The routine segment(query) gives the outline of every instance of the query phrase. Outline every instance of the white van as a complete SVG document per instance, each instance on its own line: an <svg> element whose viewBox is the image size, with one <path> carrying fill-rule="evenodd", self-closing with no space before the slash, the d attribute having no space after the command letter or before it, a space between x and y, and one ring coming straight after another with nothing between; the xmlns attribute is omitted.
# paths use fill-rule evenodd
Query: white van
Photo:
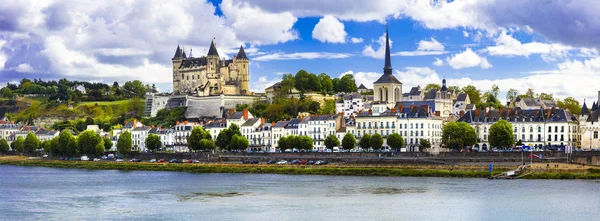
<svg viewBox="0 0 600 221"><path fill-rule="evenodd" d="M81 161L89 161L89 158L88 157L84 155L85 156L81 156Z"/></svg>

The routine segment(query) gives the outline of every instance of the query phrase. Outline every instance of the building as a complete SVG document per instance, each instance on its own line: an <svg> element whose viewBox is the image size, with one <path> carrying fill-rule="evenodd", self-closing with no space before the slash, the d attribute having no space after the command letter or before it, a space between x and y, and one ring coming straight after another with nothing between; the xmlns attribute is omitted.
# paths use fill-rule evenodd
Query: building
<svg viewBox="0 0 600 221"><path fill-rule="evenodd" d="M404 98L400 105L405 106L429 106L429 107L434 115L446 118L453 116L459 116L461 111L472 110L474 107L471 103L470 99L466 93L462 93L458 94L453 90L448 89L445 79L442 79L442 84L440 89L432 89L426 93L419 86L411 88L410 92L404 94Z"/></svg>
<svg viewBox="0 0 600 221"><path fill-rule="evenodd" d="M70 89L73 91L77 91L81 93L82 94L86 94L86 87L85 89L84 85L73 85L75 86L71 86Z"/></svg>
<svg viewBox="0 0 600 221"><path fill-rule="evenodd" d="M39 141L42 142L54 139L54 138L59 136L60 132L56 130L50 130L44 129L42 128L35 132L35 134Z"/></svg>
<svg viewBox="0 0 600 221"><path fill-rule="evenodd" d="M536 148L555 149L569 145L574 147L578 145L579 139L578 123L577 118L565 109L550 109L524 110L520 108L509 109L491 110L484 109L484 110L467 111L458 121L469 123L475 130L478 136L478 143L473 146L474 149L482 150L486 151L491 149L489 141L489 130L492 124L503 119L512 124L513 128L515 143L520 140L523 144Z"/></svg>
<svg viewBox="0 0 600 221"><path fill-rule="evenodd" d="M600 111L595 101L589 109L586 103L585 100L579 117L579 134L580 144L579 148L585 149L587 150L600 148L600 139L599 135L600 127ZM598 97L600 101L600 91L598 91Z"/></svg>
<svg viewBox="0 0 600 221"><path fill-rule="evenodd" d="M0 139L5 139L10 142L13 141L14 141L15 136L14 135L18 130L19 132L19 127L18 125L11 122L6 121L1 124L0 125Z"/></svg>
<svg viewBox="0 0 600 221"><path fill-rule="evenodd" d="M520 108L523 110L532 110L545 109L558 108L558 105L552 100L543 100L536 98L525 98L517 97L515 106Z"/></svg>
<svg viewBox="0 0 600 221"><path fill-rule="evenodd" d="M385 104L388 108L392 108L396 103L403 100L402 95L402 84L393 74L391 63L389 42L389 38L387 26L386 27L386 41L385 58L384 73L378 80L373 83L374 87L374 104Z"/></svg>
<svg viewBox="0 0 600 221"><path fill-rule="evenodd" d="M336 102L336 113L343 113L344 117L349 117L356 114L364 109L364 105L362 96L359 94L347 94L349 95L344 95L342 99L337 101Z"/></svg>
<svg viewBox="0 0 600 221"><path fill-rule="evenodd" d="M357 88L358 92L358 93L362 94L371 93L373 92L373 89L371 89L365 88L367 87L362 84L359 84L361 85Z"/></svg>
<svg viewBox="0 0 600 221"><path fill-rule="evenodd" d="M460 117L462 114L460 113L465 113L466 111L475 110L475 105L471 103L469 96L465 93L461 93L459 94L458 94L457 98L454 102L454 104L452 112L453 114Z"/></svg>
<svg viewBox="0 0 600 221"><path fill-rule="evenodd" d="M216 48L216 43L212 41L207 55L200 57L192 57L190 49L190 55L188 58L185 52L178 46L172 59L173 69L173 92L176 94L192 94L198 96L207 96L224 94L227 95L250 95L249 86L249 61L242 46L240 48L237 54L232 59L226 60L220 58Z"/></svg>
<svg viewBox="0 0 600 221"><path fill-rule="evenodd" d="M142 127L138 127L131 129L132 147L132 151L141 152L147 152L147 149L145 144L146 138L147 138L152 127L148 126L140 126Z"/></svg>
<svg viewBox="0 0 600 221"><path fill-rule="evenodd" d="M251 113L249 113L248 109L244 109L241 111L235 111L234 109L230 109L230 112L228 116L227 115L226 126L227 128L233 124L235 124L239 126L243 125L249 118L253 118L253 117Z"/></svg>

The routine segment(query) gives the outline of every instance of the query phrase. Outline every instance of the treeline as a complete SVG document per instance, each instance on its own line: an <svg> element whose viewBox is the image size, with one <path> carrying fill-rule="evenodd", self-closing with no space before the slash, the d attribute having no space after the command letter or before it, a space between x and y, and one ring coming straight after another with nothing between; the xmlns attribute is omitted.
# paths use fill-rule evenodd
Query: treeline
<svg viewBox="0 0 600 221"><path fill-rule="evenodd" d="M343 92L348 93L357 91L357 87L353 75L345 75L340 78L332 78L324 73L317 75L313 73L309 73L304 70L299 70L295 75L291 74L284 74L282 78L281 85L281 92L286 93L290 93L294 88L302 94L306 92L318 92L324 94L331 94L339 92Z"/></svg>
<svg viewBox="0 0 600 221"><path fill-rule="evenodd" d="M103 154L104 152L112 147L112 141L108 138L102 138L92 130L85 131L78 136L74 136L69 130L64 130L56 137L51 140L48 140L41 142L34 133L28 133L25 139L21 135L9 145L11 149L19 153L31 154L39 150L43 150L44 153L52 154L54 156L64 156L87 155L97 156ZM8 146L9 148L8 142L3 138L0 142L0 152L5 152L9 151Z"/></svg>
<svg viewBox="0 0 600 221"><path fill-rule="evenodd" d="M63 102L70 101L74 102L87 101L112 101L132 98L135 97L142 98L147 91L156 91L156 85L143 84L140 80L128 81L121 87L117 81L110 85L96 82L74 81L70 81L64 78L57 81L45 81L38 79L31 80L24 78L17 84L7 83L6 87L0 88L0 96L6 98L11 98L15 95L35 95L47 97L50 102L58 101ZM85 93L73 87L82 86L85 88Z"/></svg>

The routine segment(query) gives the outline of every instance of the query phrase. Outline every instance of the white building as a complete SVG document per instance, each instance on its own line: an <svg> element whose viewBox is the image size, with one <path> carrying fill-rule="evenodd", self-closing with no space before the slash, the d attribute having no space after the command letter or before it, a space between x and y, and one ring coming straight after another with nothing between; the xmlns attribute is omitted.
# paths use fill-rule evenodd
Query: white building
<svg viewBox="0 0 600 221"><path fill-rule="evenodd" d="M43 128L35 132L35 134L39 141L42 142L54 139L56 137L58 137L60 132L55 130L51 130L43 129Z"/></svg>
<svg viewBox="0 0 600 221"><path fill-rule="evenodd" d="M132 147L132 151L143 152L147 152L147 147L146 149L145 141L149 134L149 132L152 128L149 126L141 126L143 127L138 127L131 129Z"/></svg>
<svg viewBox="0 0 600 221"><path fill-rule="evenodd" d="M363 99L361 95L359 94L349 94L344 96L343 95L343 99L336 102L336 113L343 113L345 117L349 117L358 113L364 109Z"/></svg>
<svg viewBox="0 0 600 221"><path fill-rule="evenodd" d="M252 114L250 113L249 113L248 109L243 109L243 111L238 111L229 113L226 122L226 127L228 127L232 124L235 124L239 126L243 125L248 119L253 118Z"/></svg>

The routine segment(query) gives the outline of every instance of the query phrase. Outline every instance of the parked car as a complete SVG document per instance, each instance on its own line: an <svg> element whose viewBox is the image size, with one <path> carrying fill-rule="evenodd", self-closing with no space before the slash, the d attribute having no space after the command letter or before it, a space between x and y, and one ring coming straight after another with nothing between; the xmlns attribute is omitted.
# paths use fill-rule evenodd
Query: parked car
<svg viewBox="0 0 600 221"><path fill-rule="evenodd" d="M270 160L266 163L269 164L274 164L278 162L274 160Z"/></svg>
<svg viewBox="0 0 600 221"><path fill-rule="evenodd" d="M530 154L529 153L528 158L537 159L541 158L538 156L540 155L534 154Z"/></svg>
<svg viewBox="0 0 600 221"><path fill-rule="evenodd" d="M156 159L152 159L148 161L151 163L155 163L158 161Z"/></svg>
<svg viewBox="0 0 600 221"><path fill-rule="evenodd" d="M192 163L199 163L199 161L195 159L191 159L187 162Z"/></svg>
<svg viewBox="0 0 600 221"><path fill-rule="evenodd" d="M116 162L123 162L123 159L116 159L115 163Z"/></svg>
<svg viewBox="0 0 600 221"><path fill-rule="evenodd" d="M295 165L300 165L300 161L298 160L293 160L289 163Z"/></svg>
<svg viewBox="0 0 600 221"><path fill-rule="evenodd" d="M107 160L109 158L106 156L102 156L101 159L103 160Z"/></svg>
<svg viewBox="0 0 600 221"><path fill-rule="evenodd" d="M134 158L129 161L131 162L141 162L141 160L140 159L136 159Z"/></svg>
<svg viewBox="0 0 600 221"><path fill-rule="evenodd" d="M97 162L102 160L99 158L95 158L94 157L93 161Z"/></svg>
<svg viewBox="0 0 600 221"><path fill-rule="evenodd" d="M288 161L284 160L281 160L279 161L275 164L281 165L288 164Z"/></svg>
<svg viewBox="0 0 600 221"><path fill-rule="evenodd" d="M242 160L242 164L250 164L250 160L244 159Z"/></svg>
<svg viewBox="0 0 600 221"><path fill-rule="evenodd" d="M45 154L41 157L46 158L49 156L46 154Z"/></svg>
<svg viewBox="0 0 600 221"><path fill-rule="evenodd" d="M85 156L81 156L80 159L82 161L89 161L90 160L87 156L83 155Z"/></svg>
<svg viewBox="0 0 600 221"><path fill-rule="evenodd" d="M316 162L312 160L308 160L307 163L309 165L314 165L315 163Z"/></svg>
<svg viewBox="0 0 600 221"><path fill-rule="evenodd" d="M259 161L257 160L252 160L251 159L250 164L259 164Z"/></svg>
<svg viewBox="0 0 600 221"><path fill-rule="evenodd" d="M319 160L315 162L315 165L324 165L328 164L328 162L323 160Z"/></svg>
<svg viewBox="0 0 600 221"><path fill-rule="evenodd" d="M302 165L306 165L307 163L307 161L305 160L300 160L300 163L298 164Z"/></svg>
<svg viewBox="0 0 600 221"><path fill-rule="evenodd" d="M181 161L177 159L172 159L168 162L171 163L181 163Z"/></svg>
<svg viewBox="0 0 600 221"><path fill-rule="evenodd" d="M165 159L160 159L156 162L161 163L165 163L166 162Z"/></svg>
<svg viewBox="0 0 600 221"><path fill-rule="evenodd" d="M108 154L107 159L112 159L110 160L115 159L115 155L113 154Z"/></svg>

